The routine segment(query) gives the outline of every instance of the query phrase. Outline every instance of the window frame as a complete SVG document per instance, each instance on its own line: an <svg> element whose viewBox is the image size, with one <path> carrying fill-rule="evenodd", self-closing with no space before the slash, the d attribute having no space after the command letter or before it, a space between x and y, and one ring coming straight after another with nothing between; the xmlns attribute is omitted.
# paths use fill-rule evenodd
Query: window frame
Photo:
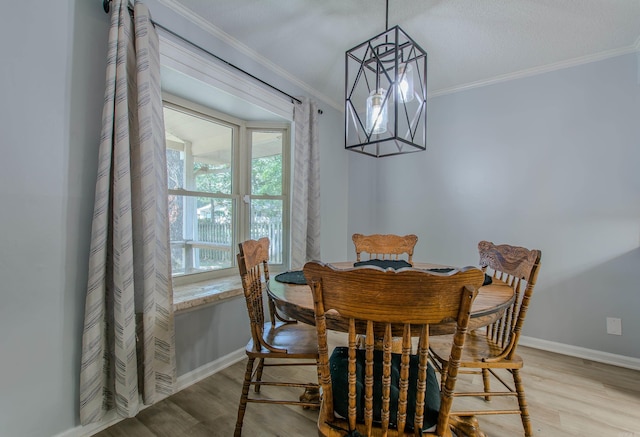
<svg viewBox="0 0 640 437"><path fill-rule="evenodd" d="M291 122L251 121L241 119L175 95L163 91L163 106L189 114L210 118L215 122L233 127L232 164L232 183L231 194L216 193L215 197L232 199L236 212L232 223L233 229L231 255L231 265L227 268L187 274L172 277L173 286L180 286L224 278L237 274L237 264L238 242L250 239L251 227L251 200L256 199L282 199L283 208L282 215L283 236L282 247L282 264L269 263L273 273L288 270L290 259L291 228L290 230L291 200L290 184L292 167L291 158L292 131ZM253 195L251 191L252 149L251 139L253 131L282 132L282 195ZM186 195L207 197L207 193L182 189L168 189L168 195Z"/></svg>
<svg viewBox="0 0 640 437"><path fill-rule="evenodd" d="M245 191L249 196L250 201L254 199L282 199L283 206L282 215L283 236L282 247L282 263L274 263L270 261L270 270L275 273L288 270L290 262L291 230L290 226L291 206L291 172L292 168L291 153L291 146L292 142L291 133L291 127L289 123L267 122L257 122L247 122L245 131L246 143L246 153L249 155L245 161L246 165L243 181L248 184L245 188ZM251 166L252 148L251 133L255 131L264 132L282 132L282 165L283 169L282 180L282 188L281 195L255 195L251 193ZM251 238L251 218L250 203L241 202L245 208L247 208L245 217L246 221L243 225L242 230L247 232L242 241L246 240Z"/></svg>

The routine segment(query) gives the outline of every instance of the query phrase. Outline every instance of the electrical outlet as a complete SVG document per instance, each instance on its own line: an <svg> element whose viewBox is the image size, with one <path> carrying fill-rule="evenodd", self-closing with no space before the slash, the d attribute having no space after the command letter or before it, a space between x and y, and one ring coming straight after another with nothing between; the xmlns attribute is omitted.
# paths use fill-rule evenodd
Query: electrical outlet
<svg viewBox="0 0 640 437"><path fill-rule="evenodd" d="M622 335L622 329L621 320L622 319L618 318L607 317L606 321L607 325L607 334L616 335Z"/></svg>

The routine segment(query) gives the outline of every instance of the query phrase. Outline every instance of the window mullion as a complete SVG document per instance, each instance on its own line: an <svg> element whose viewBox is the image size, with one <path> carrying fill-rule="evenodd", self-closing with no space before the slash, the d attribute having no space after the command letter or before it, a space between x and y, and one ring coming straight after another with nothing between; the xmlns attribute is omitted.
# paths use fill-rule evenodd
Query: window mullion
<svg viewBox="0 0 640 437"><path fill-rule="evenodd" d="M183 225L185 242L190 241L195 241L199 239L197 221L197 217L194 213L196 208L196 197L184 196L184 206ZM185 156L184 163L185 165L183 186L190 190L195 189L195 182L193 168L194 161L191 142L184 140L184 147ZM185 271L191 271L194 267L194 250L193 246L189 244L185 244Z"/></svg>
<svg viewBox="0 0 640 437"><path fill-rule="evenodd" d="M238 196L237 207L238 205L238 241L244 241L250 238L250 203L245 203L244 198L245 194L250 196L250 161L251 153L249 137L247 131L246 124L240 124L237 146L238 151L237 155L239 164L235 166L238 178L237 184L238 190L237 192Z"/></svg>

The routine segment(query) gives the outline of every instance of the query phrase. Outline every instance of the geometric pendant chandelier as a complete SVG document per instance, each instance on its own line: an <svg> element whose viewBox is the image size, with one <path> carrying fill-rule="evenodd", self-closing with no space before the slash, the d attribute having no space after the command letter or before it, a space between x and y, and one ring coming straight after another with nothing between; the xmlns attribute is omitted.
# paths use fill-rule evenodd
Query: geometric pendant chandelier
<svg viewBox="0 0 640 437"><path fill-rule="evenodd" d="M388 29L388 0L387 1L387 30L346 52L345 95L345 149L376 157L390 156L426 150L427 90L427 53L418 45L398 26Z"/></svg>

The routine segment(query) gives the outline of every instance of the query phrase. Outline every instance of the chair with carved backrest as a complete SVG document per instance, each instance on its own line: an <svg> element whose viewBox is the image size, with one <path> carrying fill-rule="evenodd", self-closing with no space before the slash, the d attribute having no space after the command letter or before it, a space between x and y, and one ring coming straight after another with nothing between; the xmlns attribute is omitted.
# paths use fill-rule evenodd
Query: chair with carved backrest
<svg viewBox="0 0 640 437"><path fill-rule="evenodd" d="M355 247L357 262L363 261L361 254L364 253L368 254L368 259L393 260L401 260L400 256L406 254L408 264L412 265L413 251L418 239L416 235L411 234L402 236L391 234L378 234L366 235L355 233L352 238Z"/></svg>
<svg viewBox="0 0 640 437"><path fill-rule="evenodd" d="M262 380L263 368L272 366L317 365L318 354L315 327L284 320L276 315L273 303L269 300L271 322L265 321L264 308L263 280L269 282L268 256L269 252L269 238L262 238L258 240L248 240L239 244L238 265L250 322L251 338L247 344L245 351L248 358L234 436L240 437L247 403L266 403L298 405L313 408L318 406L318 400L294 399L277 400L264 397L249 397L249 389L252 384L258 394L262 386L301 387L312 392L318 390L318 383L285 382L279 379L271 381ZM268 363L266 359L278 359ZM254 369L256 359L259 365Z"/></svg>
<svg viewBox="0 0 640 437"><path fill-rule="evenodd" d="M410 268L397 271L375 267L360 267L343 270L318 262L308 262L304 268L304 275L313 292L318 340L320 382L323 394L318 422L318 435L334 437L349 435L398 436L451 436L449 412L457 374L455 363L461 355L473 300L483 281L482 270L472 267L445 273L436 273ZM443 323L454 324L456 342L450 349L452 360L444 390L440 391L435 372L428 362L429 325ZM336 313L348 329L347 346L336 347L329 357L327 338L327 318L336 318ZM393 336L402 337L402 354L391 353L391 340ZM358 349L356 345L357 334L366 334L366 350ZM412 337L418 336L417 355L412 355ZM374 349L375 337L383 338L381 349Z"/></svg>
<svg viewBox="0 0 640 437"><path fill-rule="evenodd" d="M393 234L378 234L366 235L354 233L352 237L356 253L356 262L353 266L366 265L374 265L383 268L401 268L413 266L413 252L418 239L417 235L409 234L404 236ZM400 339L394 339L393 352L400 352L401 348L401 344ZM365 337L360 334L357 339L359 347L364 347ZM362 254L366 254L368 258L364 260ZM406 255L406 259L401 259L401 255Z"/></svg>
<svg viewBox="0 0 640 437"><path fill-rule="evenodd" d="M483 397L488 401L494 396L512 396L517 398L519 409L492 409L487 408L455 413L462 415L505 414L520 414L526 437L533 435L520 370L523 366L523 359L515 352L535 285L540 265L541 251L503 244L497 245L487 241L481 241L478 245L480 265L485 272L491 275L494 282L501 281L513 287L515 294L514 303L507 309L502 317L483 331L474 331L467 336L465 351L460 362L460 373L482 373L484 392L464 392L454 393L454 397L462 396ZM443 383L446 379L446 370L449 365L448 352L451 342L451 338L441 337L431 341L430 354L432 361L441 372ZM491 374L506 388L506 391L491 391ZM504 369L513 376L513 388L496 372L500 369Z"/></svg>

